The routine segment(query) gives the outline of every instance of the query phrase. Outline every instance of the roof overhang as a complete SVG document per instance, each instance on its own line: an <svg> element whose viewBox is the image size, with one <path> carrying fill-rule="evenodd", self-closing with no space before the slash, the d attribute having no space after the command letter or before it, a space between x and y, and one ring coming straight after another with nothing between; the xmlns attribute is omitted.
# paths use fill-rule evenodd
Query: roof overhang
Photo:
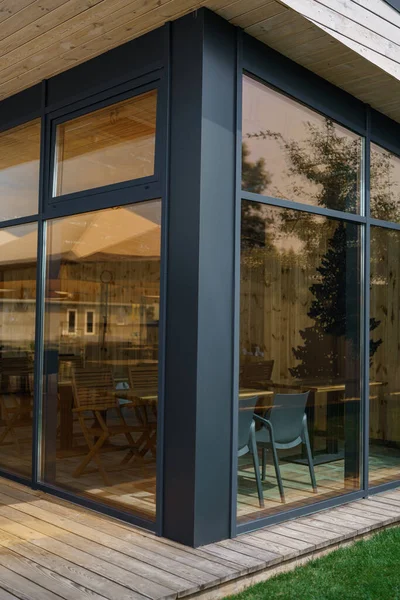
<svg viewBox="0 0 400 600"><path fill-rule="evenodd" d="M84 0L78 3L65 0L54 0L46 10L30 0L2 0L0 12L0 99L5 98L126 42L200 7L207 7L259 40L363 101L379 111L400 122L400 43L400 13L382 0L354 0L348 3L341 0L117 0Z"/></svg>

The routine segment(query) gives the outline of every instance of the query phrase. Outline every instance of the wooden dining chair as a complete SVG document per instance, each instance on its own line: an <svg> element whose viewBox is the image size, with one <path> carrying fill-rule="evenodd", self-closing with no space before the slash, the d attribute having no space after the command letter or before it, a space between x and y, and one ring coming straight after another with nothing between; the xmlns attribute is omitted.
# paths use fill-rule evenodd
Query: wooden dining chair
<svg viewBox="0 0 400 600"><path fill-rule="evenodd" d="M11 437L13 442L16 446L18 452L21 453L21 440L18 435L17 430L26 426L27 422L32 421L33 403L33 362L30 357L26 356L5 357L0 357L0 403L2 415L4 422L4 428L0 433L0 445L7 443L6 437Z"/></svg>
<svg viewBox="0 0 400 600"><path fill-rule="evenodd" d="M139 423L143 426L143 432L141 437L138 442L140 442L140 451L143 456L149 451L154 457L156 452L157 412L158 376L158 364L149 364L151 365L131 366L128 369L129 385L134 401L134 410ZM150 401L146 396L155 396L154 400Z"/></svg>
<svg viewBox="0 0 400 600"><path fill-rule="evenodd" d="M72 378L74 401L74 411L77 415L82 432L90 450L72 474L76 478L83 474L87 466L91 461L95 462L105 484L110 486L110 481L101 461L101 452L106 442L112 437L124 435L128 444L128 453L120 464L124 464L133 456L143 460L132 434L137 432L141 433L143 429L127 424L116 396L113 376L111 368L105 367L74 367L72 371ZM114 410L117 417L118 424L107 424L107 414L108 410ZM89 426L88 414L92 415L93 419Z"/></svg>

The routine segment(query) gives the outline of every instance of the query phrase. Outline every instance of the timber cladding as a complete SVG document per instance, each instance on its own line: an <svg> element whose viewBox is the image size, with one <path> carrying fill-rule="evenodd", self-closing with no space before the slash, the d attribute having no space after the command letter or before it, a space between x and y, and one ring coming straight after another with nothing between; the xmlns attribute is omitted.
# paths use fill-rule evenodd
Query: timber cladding
<svg viewBox="0 0 400 600"><path fill-rule="evenodd" d="M399 117L395 93L398 88L398 65L400 48L396 43L400 25L400 15L380 0L368 0L368 6L355 0L348 3L306 0L203 0L78 0L3 0L0 4L0 99L5 98L89 60L199 8L205 6L273 48L393 118Z"/></svg>

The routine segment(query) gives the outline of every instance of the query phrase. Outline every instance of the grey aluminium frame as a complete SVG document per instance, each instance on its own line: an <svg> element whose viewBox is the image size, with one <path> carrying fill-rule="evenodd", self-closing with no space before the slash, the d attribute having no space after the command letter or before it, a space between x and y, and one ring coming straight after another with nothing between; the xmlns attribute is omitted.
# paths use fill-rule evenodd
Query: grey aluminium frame
<svg viewBox="0 0 400 600"><path fill-rule="evenodd" d="M37 274L36 279L35 357L34 372L35 377L32 443L32 473L30 479L0 468L0 475L82 505L162 534L162 486L164 399L165 309L167 257L167 178L166 171L169 88L169 25L161 28L98 57L1 102L0 131L4 131L37 118L41 118L40 162L38 200L38 212L33 215L0 222L0 229L27 223L36 223L38 230ZM46 224L50 219L133 203L162 199L161 224L160 307L159 392L157 459L156 519L153 523L131 513L104 505L41 481L40 475L42 434L41 427L42 393L44 358L44 308L46 233ZM123 98L131 97L149 89L157 89L155 172L152 177L71 195L52 198L50 193L52 147L54 138L51 133L54 120L73 118L75 111L89 112Z"/></svg>
<svg viewBox="0 0 400 600"><path fill-rule="evenodd" d="M286 510L280 513L244 523L237 523L236 513L237 501L237 459L236 454L237 417L233 417L232 456L232 536L272 524L311 513L396 487L400 484L400 480L370 488L368 474L369 442L369 342L370 270L370 229L372 225L400 230L400 224L373 219L370 215L370 143L375 141L385 148L400 155L400 148L396 143L396 135L400 130L400 126L349 95L245 34L239 35L240 60L237 67L238 90L237 113L237 162L236 189L236 219L240 219L240 207L243 199L283 208L290 208L358 224L361 228L361 311L360 316L361 346L361 384L360 439L361 483L360 490L327 500L316 502L305 507ZM241 187L241 160L239 156L241 141L242 97L242 76L246 73L282 93L330 118L361 136L364 142L362 206L360 214L351 214L255 194L243 191ZM235 336L236 344L234 381L237 387L238 377L239 348L238 336L240 301L238 288L240 284L239 267L236 263L235 320ZM240 255L240 227L236 222L235 231L235 254L237 263ZM238 409L238 395L236 386L233 400L234 416Z"/></svg>

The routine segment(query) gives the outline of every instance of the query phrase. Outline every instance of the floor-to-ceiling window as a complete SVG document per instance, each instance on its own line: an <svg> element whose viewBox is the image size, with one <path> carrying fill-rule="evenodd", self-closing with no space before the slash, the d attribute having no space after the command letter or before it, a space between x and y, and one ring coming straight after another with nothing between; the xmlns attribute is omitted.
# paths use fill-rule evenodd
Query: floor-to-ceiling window
<svg viewBox="0 0 400 600"><path fill-rule="evenodd" d="M376 219L386 221L386 226L371 226L370 287L370 360L369 463L369 485L373 486L400 479L400 363L399 359L400 343L400 261L400 230L395 228L400 221L400 160L397 156L373 143L371 149L370 189L371 199L371 216Z"/></svg>
<svg viewBox="0 0 400 600"><path fill-rule="evenodd" d="M0 228L0 468L14 474L30 477L32 469L32 438L33 410L36 295L36 276L38 227L36 221L38 210L40 138L40 119L0 132L0 221L10 223L14 219L32 216L32 222Z"/></svg>
<svg viewBox="0 0 400 600"><path fill-rule="evenodd" d="M240 523L353 492L361 488L361 332L362 316L361 312L363 225L346 216L361 214L363 205L362 180L363 140L360 136L246 75L243 80L241 241L240 280L240 340L238 475L237 514ZM337 211L334 218L329 209Z"/></svg>
<svg viewBox="0 0 400 600"><path fill-rule="evenodd" d="M58 203L79 193L84 207L87 192L93 205L99 188L98 207L104 206L101 193L115 185L124 191L123 205L46 220L45 225L46 250L44 304L44 367L40 475L42 482L154 522L156 513L156 472L160 299L161 199L127 202L129 183L153 176L155 172L157 90L150 91L56 123L54 130L54 159L50 194Z"/></svg>

